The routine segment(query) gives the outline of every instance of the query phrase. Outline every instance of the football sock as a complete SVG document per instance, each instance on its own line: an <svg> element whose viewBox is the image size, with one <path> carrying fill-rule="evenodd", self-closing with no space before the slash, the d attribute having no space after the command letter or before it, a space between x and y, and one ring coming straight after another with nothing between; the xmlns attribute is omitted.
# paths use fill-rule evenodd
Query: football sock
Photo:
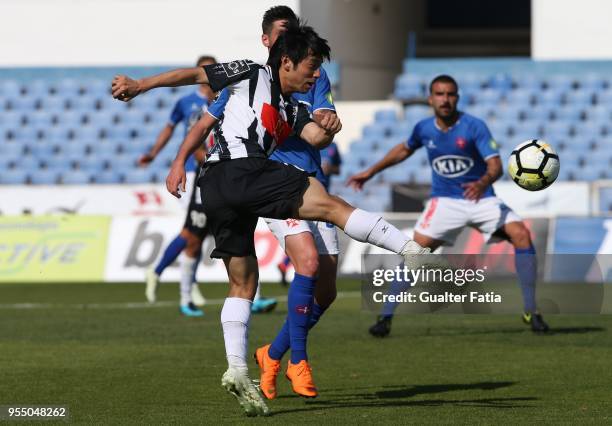
<svg viewBox="0 0 612 426"><path fill-rule="evenodd" d="M196 258L190 257L183 253L179 258L180 268L180 304L183 306L188 304L192 301L191 296L191 289L193 281L193 268L196 263Z"/></svg>
<svg viewBox="0 0 612 426"><path fill-rule="evenodd" d="M528 249L515 249L515 266L522 292L525 312L532 313L536 311L535 290L537 275L537 261L535 249L532 244Z"/></svg>
<svg viewBox="0 0 612 426"><path fill-rule="evenodd" d="M196 256L195 261L192 267L192 275L191 277L192 283L197 283L197 270L202 258L202 251L200 250L197 257Z"/></svg>
<svg viewBox="0 0 612 426"><path fill-rule="evenodd" d="M290 347L290 342L289 323L287 318L283 325L283 326L270 346L268 352L269 356L273 359L280 360L289 349ZM323 308L315 302L314 303L311 317L308 329L312 329L317 323L327 308Z"/></svg>
<svg viewBox="0 0 612 426"><path fill-rule="evenodd" d="M227 358L229 367L235 368L246 371L247 369L248 331L249 321L251 313L251 301L245 299L234 297L228 297L225 300L221 313L221 320L223 331Z"/></svg>
<svg viewBox="0 0 612 426"><path fill-rule="evenodd" d="M391 295L396 296L400 295L402 292L410 290L410 281L403 281L393 280L390 284L389 289L386 295ZM390 302L388 297L383 305L381 315L386 318L392 318L397 307L399 303L394 301Z"/></svg>
<svg viewBox="0 0 612 426"><path fill-rule="evenodd" d="M380 216L360 209L355 209L349 217L343 231L351 238L361 242L366 242L399 254L410 239L394 226L389 223Z"/></svg>
<svg viewBox="0 0 612 426"><path fill-rule="evenodd" d="M303 360L307 360L306 346L307 338L314 300L315 278L302 275L296 273L289 289L288 296L288 316L291 353L291 363L296 364Z"/></svg>
<svg viewBox="0 0 612 426"><path fill-rule="evenodd" d="M159 277L165 269L176 260L179 255L186 246L187 243L185 239L179 235L169 244L165 250L161 259L155 269L155 272Z"/></svg>

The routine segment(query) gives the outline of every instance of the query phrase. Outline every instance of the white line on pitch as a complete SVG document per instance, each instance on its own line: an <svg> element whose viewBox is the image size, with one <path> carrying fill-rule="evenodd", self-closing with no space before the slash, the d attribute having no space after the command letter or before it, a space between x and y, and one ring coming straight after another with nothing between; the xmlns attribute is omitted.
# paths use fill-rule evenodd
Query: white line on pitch
<svg viewBox="0 0 612 426"><path fill-rule="evenodd" d="M174 307L178 305L178 302L172 301L163 301L154 303L142 302L106 303L84 303L80 304L28 303L0 304L0 309L13 310L46 309L80 309L84 310L89 309L140 309L157 308ZM358 291L339 291L337 295L338 299L358 298L362 294ZM207 299L206 305L211 306L218 306L224 304L225 298L219 299ZM284 295L275 297L279 302L287 302L287 296Z"/></svg>

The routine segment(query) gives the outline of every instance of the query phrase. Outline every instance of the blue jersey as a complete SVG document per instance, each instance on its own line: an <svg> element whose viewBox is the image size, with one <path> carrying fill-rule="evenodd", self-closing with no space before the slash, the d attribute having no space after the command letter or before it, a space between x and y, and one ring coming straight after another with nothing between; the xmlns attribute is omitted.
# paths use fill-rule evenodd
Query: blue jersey
<svg viewBox="0 0 612 426"><path fill-rule="evenodd" d="M408 147L415 150L425 146L432 170L432 197L439 197L464 198L462 184L479 180L487 172L486 160L495 156L499 156L498 147L485 123L481 120L468 114L460 112L458 121L446 132L441 131L436 124L434 117L422 120L416 124L412 134L406 143ZM483 197L495 196L491 185L484 192Z"/></svg>
<svg viewBox="0 0 612 426"><path fill-rule="evenodd" d="M176 103L172 111L169 122L173 127L180 123L183 123L185 131L184 134L185 137L193 125L198 121L208 104L208 99L198 91L180 98ZM185 165L185 171L195 171L197 168L197 163L194 156L191 155Z"/></svg>
<svg viewBox="0 0 612 426"><path fill-rule="evenodd" d="M333 141L329 146L320 150L321 158L321 163L323 164L327 163L333 166L337 166L339 167L342 163L341 157L337 146ZM326 189L329 190L329 186L331 179L331 175L327 175L327 182Z"/></svg>
<svg viewBox="0 0 612 426"><path fill-rule="evenodd" d="M269 159L293 165L309 173L313 174L324 186L328 187L328 178L324 174L321 168L321 155L319 150L296 136L288 137L271 155ZM320 76L315 83L307 93L295 93L292 95L293 99L307 106L308 109L311 114L318 110L325 109L335 111L329 79L323 68L320 68Z"/></svg>

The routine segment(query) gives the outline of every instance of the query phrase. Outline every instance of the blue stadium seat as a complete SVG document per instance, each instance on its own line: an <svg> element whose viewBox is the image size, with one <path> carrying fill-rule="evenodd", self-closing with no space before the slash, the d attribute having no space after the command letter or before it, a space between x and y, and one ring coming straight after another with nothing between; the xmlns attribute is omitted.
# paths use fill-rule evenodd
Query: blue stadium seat
<svg viewBox="0 0 612 426"><path fill-rule="evenodd" d="M494 117L500 120L509 121L515 122L515 121L523 119L523 107L513 104L509 105L501 105L493 110Z"/></svg>
<svg viewBox="0 0 612 426"><path fill-rule="evenodd" d="M565 102L566 104L580 108L586 108L591 106L595 97L593 93L589 91L585 90L574 90L566 92L565 97Z"/></svg>
<svg viewBox="0 0 612 426"><path fill-rule="evenodd" d="M31 172L29 180L31 184L49 185L53 185L57 183L60 175L60 171L52 169L39 169L39 170Z"/></svg>
<svg viewBox="0 0 612 426"><path fill-rule="evenodd" d="M472 103L478 105L492 105L494 106L502 103L503 97L503 93L495 89L483 89L472 94Z"/></svg>
<svg viewBox="0 0 612 426"><path fill-rule="evenodd" d="M119 123L132 128L141 126L146 122L149 117L147 112L140 109L133 108L119 115L118 114Z"/></svg>
<svg viewBox="0 0 612 426"><path fill-rule="evenodd" d="M549 121L543 123L543 131L544 137L548 139L551 143L554 140L562 140L566 139L571 132L572 128L572 123L568 123L563 121Z"/></svg>
<svg viewBox="0 0 612 426"><path fill-rule="evenodd" d="M532 92L538 92L542 89L543 83L542 85L542 80L539 76L532 74L515 74L514 77L514 84L516 89L524 89L528 90Z"/></svg>
<svg viewBox="0 0 612 426"><path fill-rule="evenodd" d="M83 113L79 111L64 111L57 114L57 122L58 120L57 126L74 128L83 124Z"/></svg>
<svg viewBox="0 0 612 426"><path fill-rule="evenodd" d="M551 75L547 76L544 82L545 85L548 90L556 90L562 92L566 92L572 89L574 85L574 79L572 76L560 74L555 75Z"/></svg>
<svg viewBox="0 0 612 426"><path fill-rule="evenodd" d="M71 157L63 154L53 154L46 156L36 156L41 159L47 169L55 170L60 171L64 171L69 170L73 168L73 161Z"/></svg>
<svg viewBox="0 0 612 426"><path fill-rule="evenodd" d="M89 125L82 125L77 127L72 130L72 137L75 141L86 142L97 141L95 140L101 139L101 134L102 134L101 130L96 126L91 124Z"/></svg>
<svg viewBox="0 0 612 426"><path fill-rule="evenodd" d="M83 82L82 88L87 95L93 96L97 98L106 97L110 97L111 95L109 82L102 79L90 79Z"/></svg>
<svg viewBox="0 0 612 426"><path fill-rule="evenodd" d="M72 97L68 99L68 105L67 105L70 110L78 111L81 113L85 113L96 110L97 98L90 95L82 95L78 96Z"/></svg>
<svg viewBox="0 0 612 426"><path fill-rule="evenodd" d="M374 115L374 121L378 123L396 123L398 120L397 114L395 110L390 109L387 109L383 110L377 110Z"/></svg>
<svg viewBox="0 0 612 426"><path fill-rule="evenodd" d="M85 120L88 124L93 125L104 128L114 126L116 121L115 116L112 112L105 110L97 110L84 114Z"/></svg>
<svg viewBox="0 0 612 426"><path fill-rule="evenodd" d="M124 124L116 124L112 126L104 129L104 138L122 142L129 141L132 137L132 131L133 133L132 127Z"/></svg>
<svg viewBox="0 0 612 426"><path fill-rule="evenodd" d="M551 87L550 89L542 91L536 95L535 100L536 105L541 106L559 107L563 103L564 95L562 91L557 90Z"/></svg>
<svg viewBox="0 0 612 426"><path fill-rule="evenodd" d="M106 170L101 172L94 175L93 178L95 183L100 184L114 184L121 183L123 180L122 176L120 172L115 170Z"/></svg>
<svg viewBox="0 0 612 426"><path fill-rule="evenodd" d="M573 133L574 137L583 139L584 140L596 140L603 135L603 129L598 123L584 122L574 124L573 129Z"/></svg>
<svg viewBox="0 0 612 426"><path fill-rule="evenodd" d="M376 124L372 124L364 126L362 133L364 138L374 139L376 140L384 138L386 135L386 129L385 127L375 123Z"/></svg>
<svg viewBox="0 0 612 426"><path fill-rule="evenodd" d="M24 124L26 120L25 117L27 116L21 111L4 111L0 113L0 124L4 127L14 127L12 128L18 127Z"/></svg>
<svg viewBox="0 0 612 426"><path fill-rule="evenodd" d="M82 170L92 173L101 173L106 168L107 162L103 157L98 157L90 155L83 155L81 156L71 156L76 168Z"/></svg>
<svg viewBox="0 0 612 426"><path fill-rule="evenodd" d="M136 161L138 156L133 155L123 154L119 154L114 156L109 163L109 169L124 172L137 168Z"/></svg>
<svg viewBox="0 0 612 426"><path fill-rule="evenodd" d="M61 180L63 184L77 184L81 185L88 184L92 181L92 177L90 173L86 171L80 170L72 170L70 171L66 171L61 174Z"/></svg>
<svg viewBox="0 0 612 426"><path fill-rule="evenodd" d="M33 142L39 139L38 131L36 128L28 126L24 126L15 129L12 136L15 141L22 142Z"/></svg>
<svg viewBox="0 0 612 426"><path fill-rule="evenodd" d="M39 79L31 81L25 85L26 93L31 96L37 99L42 99L50 95L50 87L47 81Z"/></svg>
<svg viewBox="0 0 612 426"><path fill-rule="evenodd" d="M87 154L89 150L89 144L81 142L77 140L71 140L57 145L58 150L65 155L70 155L68 156L76 157L83 156Z"/></svg>
<svg viewBox="0 0 612 426"><path fill-rule="evenodd" d="M522 118L528 120L535 120L543 122L549 121L552 117L554 112L558 108L554 108L539 106L534 107L530 107L524 110L523 111Z"/></svg>
<svg viewBox="0 0 612 426"><path fill-rule="evenodd" d="M512 133L516 139L517 135L521 135L525 140L529 139L533 139L538 137L542 134L541 129L541 124L539 121L531 120L525 120L521 121L507 121L512 124Z"/></svg>
<svg viewBox="0 0 612 426"><path fill-rule="evenodd" d="M413 105L405 107L403 115L404 115L404 120L408 122L412 126L421 120L429 117L433 115L433 111L429 106L423 105Z"/></svg>
<svg viewBox="0 0 612 426"><path fill-rule="evenodd" d="M62 126L54 126L56 127L51 127L45 130L42 135L42 140L59 145L66 143L69 139L69 129Z"/></svg>
<svg viewBox="0 0 612 426"><path fill-rule="evenodd" d="M3 79L0 83L0 92L4 97L9 98L16 98L21 96L22 90L21 85L18 81L14 80L9 80L11 79L5 80Z"/></svg>
<svg viewBox="0 0 612 426"><path fill-rule="evenodd" d="M7 157L19 157L24 154L25 145L21 143L13 141L9 142L5 140L0 140L0 156Z"/></svg>
<svg viewBox="0 0 612 426"><path fill-rule="evenodd" d="M8 99L8 108L12 110L25 112L29 112L35 110L38 105L38 100L31 96L24 95L19 97L13 98Z"/></svg>
<svg viewBox="0 0 612 426"><path fill-rule="evenodd" d="M115 100L112 97L108 96L106 97L98 98L97 103L100 110L105 110L111 112L115 114L121 114L129 109L128 103ZM147 97L149 94L147 92Z"/></svg>
<svg viewBox="0 0 612 426"><path fill-rule="evenodd" d="M484 120L487 120L493 116L495 111L497 108L492 106L484 105L472 105L462 109L467 113Z"/></svg>
<svg viewBox="0 0 612 426"><path fill-rule="evenodd" d="M62 113L66 108L68 102L66 98L60 95L49 96L45 97L40 100L40 108L46 111L56 113Z"/></svg>
<svg viewBox="0 0 612 426"><path fill-rule="evenodd" d="M395 89L394 94L396 98L403 99L421 98L425 96L424 86L421 81L420 77L410 74L401 74L396 80Z"/></svg>
<svg viewBox="0 0 612 426"><path fill-rule="evenodd" d="M583 111L581 107L573 104L568 104L566 106L554 109L554 114L553 116L555 120L563 120L568 121L573 123L581 120L583 115Z"/></svg>
<svg viewBox="0 0 612 426"><path fill-rule="evenodd" d="M518 89L512 90L507 92L505 96L505 100L508 104L517 106L521 107L525 107L531 104L534 100L535 96L533 91L525 88L526 89Z"/></svg>
<svg viewBox="0 0 612 426"><path fill-rule="evenodd" d="M13 185L21 185L27 183L28 179L28 171L21 169L12 169L8 170L3 170L0 174L0 184Z"/></svg>
<svg viewBox="0 0 612 426"><path fill-rule="evenodd" d="M588 73L584 75L581 75L578 82L581 89L590 91L596 93L606 88L606 80L601 74L595 73Z"/></svg>
<svg viewBox="0 0 612 426"><path fill-rule="evenodd" d="M156 176L155 172L149 169L139 168L133 168L124 171L124 179L126 183L135 183L133 184L156 182Z"/></svg>
<svg viewBox="0 0 612 426"><path fill-rule="evenodd" d="M54 125L55 116L51 112L44 110L37 110L39 111L34 111L28 114L26 117L27 124L31 126L39 126L50 127Z"/></svg>
<svg viewBox="0 0 612 426"><path fill-rule="evenodd" d="M54 85L56 93L57 94L66 98L74 98L79 97L82 91L80 81L72 78L65 78L56 82Z"/></svg>
<svg viewBox="0 0 612 426"><path fill-rule="evenodd" d="M98 156L106 158L116 155L118 151L118 145L113 141L95 141L89 144L90 154L94 156Z"/></svg>
<svg viewBox="0 0 612 426"><path fill-rule="evenodd" d="M510 91L512 88L513 84L512 80L509 75L502 73L497 73L489 78L486 83L488 87L496 89L504 93Z"/></svg>
<svg viewBox="0 0 612 426"><path fill-rule="evenodd" d="M597 104L602 105L604 105L612 108L612 90L609 89L607 90L596 93L596 98Z"/></svg>
<svg viewBox="0 0 612 426"><path fill-rule="evenodd" d="M14 164L15 168L22 169L28 171L35 171L41 168L41 164L40 160L36 157L32 155L24 155L16 160Z"/></svg>
<svg viewBox="0 0 612 426"><path fill-rule="evenodd" d="M40 140L26 144L28 152L40 159L50 156L55 154L58 149L56 144L51 143L44 140Z"/></svg>
<svg viewBox="0 0 612 426"><path fill-rule="evenodd" d="M590 121L591 120L603 122L601 121L608 121L612 120L612 105L608 106L609 105L598 105L588 108L585 112L586 116L586 120Z"/></svg>

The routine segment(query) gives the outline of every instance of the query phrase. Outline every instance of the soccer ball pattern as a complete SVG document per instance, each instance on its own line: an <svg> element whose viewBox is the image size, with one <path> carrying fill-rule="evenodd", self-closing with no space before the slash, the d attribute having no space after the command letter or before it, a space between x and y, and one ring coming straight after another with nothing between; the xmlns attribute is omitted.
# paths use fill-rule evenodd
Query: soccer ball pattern
<svg viewBox="0 0 612 426"><path fill-rule="evenodd" d="M508 171L514 182L522 188L531 191L538 191L548 187L555 181L558 175L560 167L559 157L548 143L542 140L533 139L519 144L512 152L509 159L508 167Z"/></svg>

